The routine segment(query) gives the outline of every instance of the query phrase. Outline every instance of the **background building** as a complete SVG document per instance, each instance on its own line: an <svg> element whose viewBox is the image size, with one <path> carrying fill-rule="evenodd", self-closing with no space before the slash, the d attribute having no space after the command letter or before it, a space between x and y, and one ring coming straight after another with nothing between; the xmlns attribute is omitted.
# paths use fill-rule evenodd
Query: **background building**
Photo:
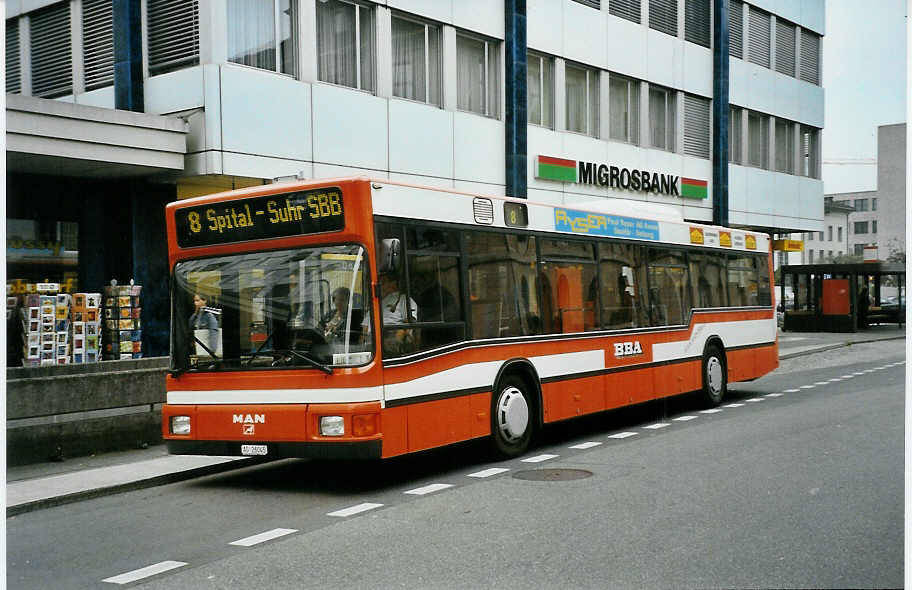
<svg viewBox="0 0 912 590"><path fill-rule="evenodd" d="M95 290L108 278L135 278L145 285L145 351L167 354L168 301L163 206L171 200L295 176L314 178L361 174L490 194L506 194L559 204L621 196L676 206L687 219L728 224L778 234L822 230L824 217L819 155L824 102L820 61L825 1L599 0L469 0L353 2L338 0L21 0L7 2L7 92L22 97L8 97L8 231L34 243L53 244L46 262L20 260L10 278L57 279L74 273L80 289ZM540 165L540 156L570 162L574 176L554 179ZM650 177L648 188L634 177Z"/></svg>

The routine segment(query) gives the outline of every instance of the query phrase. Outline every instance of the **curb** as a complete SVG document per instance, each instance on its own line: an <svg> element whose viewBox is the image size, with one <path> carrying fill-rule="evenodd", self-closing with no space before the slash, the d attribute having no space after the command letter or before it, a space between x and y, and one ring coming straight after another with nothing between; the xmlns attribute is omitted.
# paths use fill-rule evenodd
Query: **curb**
<svg viewBox="0 0 912 590"><path fill-rule="evenodd" d="M226 472L278 460L279 459L251 459L247 461L233 461L189 469L110 486L101 487L58 496L29 501L7 507L6 512L7 518L43 509L116 494L129 491L134 491L187 480L203 476Z"/></svg>
<svg viewBox="0 0 912 590"><path fill-rule="evenodd" d="M798 357L855 345L861 344L897 340L905 340L905 335L886 338L877 338L873 339L839 343L828 345L824 345L815 348L784 354L780 354L779 359L780 361Z"/></svg>

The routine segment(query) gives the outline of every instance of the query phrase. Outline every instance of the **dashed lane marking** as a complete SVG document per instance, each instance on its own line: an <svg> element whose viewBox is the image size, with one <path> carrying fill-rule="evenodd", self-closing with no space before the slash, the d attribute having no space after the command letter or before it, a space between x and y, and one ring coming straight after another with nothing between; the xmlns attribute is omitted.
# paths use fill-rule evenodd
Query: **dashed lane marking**
<svg viewBox="0 0 912 590"><path fill-rule="evenodd" d="M521 462L532 463L537 463L549 460L555 458L559 457L559 455L549 454L544 454L522 459Z"/></svg>
<svg viewBox="0 0 912 590"><path fill-rule="evenodd" d="M744 401L749 402L751 402L752 403L766 401L762 398L751 398Z"/></svg>
<svg viewBox="0 0 912 590"><path fill-rule="evenodd" d="M583 450L591 448L598 446L602 444L601 442L596 442L592 441L590 442L586 442L570 446L569 448Z"/></svg>
<svg viewBox="0 0 912 590"><path fill-rule="evenodd" d="M652 425L644 426L643 428L651 430L657 430L671 425L668 423L657 423Z"/></svg>
<svg viewBox="0 0 912 590"><path fill-rule="evenodd" d="M722 407L729 408L737 408L742 407L746 404L740 403L730 403L732 404L727 404Z"/></svg>
<svg viewBox="0 0 912 590"><path fill-rule="evenodd" d="M429 484L429 485L406 491L403 493L413 495L425 495L429 494L453 487L453 484L438 483L433 484Z"/></svg>
<svg viewBox="0 0 912 590"><path fill-rule="evenodd" d="M855 376L860 376L865 374L864 371L859 371L861 372L856 372L852 374Z"/></svg>
<svg viewBox="0 0 912 590"><path fill-rule="evenodd" d="M633 432L620 432L622 433L618 433L611 435L609 435L608 438L615 439L624 439L630 437L635 436L639 433Z"/></svg>
<svg viewBox="0 0 912 590"><path fill-rule="evenodd" d="M682 416L674 418L673 417L673 421L679 421L684 422L699 418L695 415L684 415L686 416Z"/></svg>
<svg viewBox="0 0 912 590"><path fill-rule="evenodd" d="M833 378L828 380L829 383L838 382L842 381L844 379L840 378Z"/></svg>
<svg viewBox="0 0 912 590"><path fill-rule="evenodd" d="M852 374L847 374L849 375L844 375L840 377L843 379L849 379L855 376Z"/></svg>
<svg viewBox="0 0 912 590"><path fill-rule="evenodd" d="M188 565L184 562L174 561L169 560L111 577L102 580L103 582L117 584L126 584L178 568Z"/></svg>
<svg viewBox="0 0 912 590"><path fill-rule="evenodd" d="M509 468L490 468L484 470L473 473L467 475L468 477L479 478L485 478L502 473L509 471Z"/></svg>
<svg viewBox="0 0 912 590"><path fill-rule="evenodd" d="M705 414L713 414L723 412L723 410L716 408L713 408L709 409L700 411L700 413Z"/></svg>
<svg viewBox="0 0 912 590"><path fill-rule="evenodd" d="M798 388L792 388L794 389L790 389L784 390L786 394L787 393L793 393L798 392L801 390Z"/></svg>
<svg viewBox="0 0 912 590"><path fill-rule="evenodd" d="M341 517L346 517L382 507L384 504L374 503L363 503L351 507L335 511L327 514L328 516Z"/></svg>
<svg viewBox="0 0 912 590"><path fill-rule="evenodd" d="M267 541L287 535L297 532L299 532L295 529L278 528L232 542L229 545L248 547Z"/></svg>
<svg viewBox="0 0 912 590"><path fill-rule="evenodd" d="M800 386L799 389L811 389L815 387L815 385L802 385L804 386Z"/></svg>
<svg viewBox="0 0 912 590"><path fill-rule="evenodd" d="M784 395L783 393L771 393L766 395L763 397L771 398L780 397Z"/></svg>
<svg viewBox="0 0 912 590"><path fill-rule="evenodd" d="M820 382L815 382L814 385L817 386L829 384L828 383L827 381L818 381Z"/></svg>

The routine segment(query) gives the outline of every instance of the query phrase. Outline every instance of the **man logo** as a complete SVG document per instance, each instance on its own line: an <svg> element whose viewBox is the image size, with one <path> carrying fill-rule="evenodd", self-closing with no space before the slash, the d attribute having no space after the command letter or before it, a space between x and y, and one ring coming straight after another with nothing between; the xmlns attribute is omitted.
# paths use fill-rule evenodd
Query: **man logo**
<svg viewBox="0 0 912 590"><path fill-rule="evenodd" d="M245 414L234 414L232 419L232 423L235 424L241 423L242 424L246 424L265 423L265 414Z"/></svg>
<svg viewBox="0 0 912 590"><path fill-rule="evenodd" d="M643 354L643 350L639 341L635 341L631 342L626 342L614 343L614 354L616 358L620 358L630 356Z"/></svg>

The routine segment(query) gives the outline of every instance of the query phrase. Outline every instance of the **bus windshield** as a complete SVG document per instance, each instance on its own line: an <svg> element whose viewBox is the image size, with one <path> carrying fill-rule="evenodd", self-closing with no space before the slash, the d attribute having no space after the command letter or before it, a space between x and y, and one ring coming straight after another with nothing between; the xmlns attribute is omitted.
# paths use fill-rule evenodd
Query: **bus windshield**
<svg viewBox="0 0 912 590"><path fill-rule="evenodd" d="M175 264L172 287L172 371L209 371L275 368L316 368L331 374L333 367L364 365L372 359L374 351L370 313L369 280L364 248L357 244L241 254L185 261Z"/></svg>

